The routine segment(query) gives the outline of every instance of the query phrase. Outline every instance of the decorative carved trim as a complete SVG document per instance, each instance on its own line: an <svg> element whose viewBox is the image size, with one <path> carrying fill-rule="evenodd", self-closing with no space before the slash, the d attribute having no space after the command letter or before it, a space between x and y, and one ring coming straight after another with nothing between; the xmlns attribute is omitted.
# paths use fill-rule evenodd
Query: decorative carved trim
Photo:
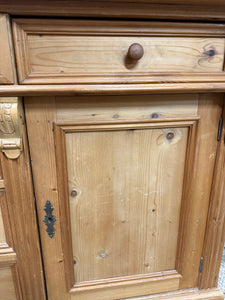
<svg viewBox="0 0 225 300"><path fill-rule="evenodd" d="M0 130L1 134L14 134L16 129L15 128L15 120L14 120L17 114L16 103L0 103Z"/></svg>
<svg viewBox="0 0 225 300"><path fill-rule="evenodd" d="M19 113L20 108L19 107L20 104L18 98L14 98L10 97L12 98L0 98L0 147L2 151L7 157L11 159L15 159L19 157L21 153L22 149L22 140L20 136L20 132L19 119L20 118Z"/></svg>

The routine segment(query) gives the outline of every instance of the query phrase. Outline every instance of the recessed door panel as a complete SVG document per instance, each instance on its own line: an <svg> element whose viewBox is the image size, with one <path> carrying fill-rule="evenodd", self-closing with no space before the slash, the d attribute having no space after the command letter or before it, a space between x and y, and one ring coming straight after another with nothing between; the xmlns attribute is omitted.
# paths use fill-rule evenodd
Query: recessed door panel
<svg viewBox="0 0 225 300"><path fill-rule="evenodd" d="M156 272L175 269L176 253L179 224L179 219L183 184L188 128L164 128L160 129L153 129L108 131L66 133L67 166L68 170L70 212L74 263L75 280L79 282L113 277Z"/></svg>

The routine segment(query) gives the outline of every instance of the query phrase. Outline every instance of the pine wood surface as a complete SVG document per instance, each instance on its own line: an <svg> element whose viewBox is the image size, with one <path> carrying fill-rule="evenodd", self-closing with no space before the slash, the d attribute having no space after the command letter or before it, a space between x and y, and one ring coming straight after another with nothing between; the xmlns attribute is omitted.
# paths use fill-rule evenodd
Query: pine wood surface
<svg viewBox="0 0 225 300"><path fill-rule="evenodd" d="M216 77L219 80L224 80L223 68L224 52L224 27L214 25L203 28L197 24L185 24L179 23L175 24L155 22L149 23L139 22L139 23L119 21L85 21L18 19L14 19L13 24L16 55L20 83L25 84L100 83L130 83L153 82L192 82L196 80L200 82L208 81L210 72L212 78ZM134 43L138 43L144 48L144 55L140 60L135 61L127 57L128 49Z"/></svg>
<svg viewBox="0 0 225 300"><path fill-rule="evenodd" d="M216 159L216 163L214 173L214 179L212 187L211 201L210 203L206 234L205 235L205 241L202 255L203 257L203 266L202 273L200 279L200 288L211 287L216 287L218 282L219 271L222 257L225 239L224 233L225 227L225 198L224 194L225 184L225 148L224 143L225 125L224 121L223 122L223 126L221 136L222 137L218 146L218 151ZM225 119L225 110L223 110L223 119Z"/></svg>
<svg viewBox="0 0 225 300"><path fill-rule="evenodd" d="M202 94L199 98L198 114L201 118L198 125L198 131L195 144L190 144L190 150L193 146L196 151L194 156L190 155L187 160L187 168L185 172L187 183L183 191L183 199L181 211L180 235L178 240L177 269L183 276L187 280L181 281L181 288L189 288L194 286L198 286L199 268L200 256L201 258L206 223L212 183L217 146L218 123L222 112L223 100L223 94ZM195 261L191 266L190 263L192 259ZM182 216L183 212L186 215Z"/></svg>
<svg viewBox="0 0 225 300"><path fill-rule="evenodd" d="M71 95L69 96L78 95L126 95L161 94L174 94L178 93L182 94L193 93L217 93L225 91L225 84L221 81L220 83L215 77L215 81L209 76L209 81L204 83L161 83L159 84L155 83L151 84L106 84L102 85L98 84L95 85L91 84L80 84L75 85L71 84L65 85L22 85L4 86L0 86L0 96L41 96L40 101L47 96L62 95Z"/></svg>
<svg viewBox="0 0 225 300"><path fill-rule="evenodd" d="M225 92L224 59L224 47L225 25L217 23L168 22L168 19L189 20L225 20L224 3L220 0L216 0L213 4L208 0L184 2L176 0L155 2L150 0L133 1L122 0L108 1L107 7L102 1L54 1L54 5L41 1L37 4L21 1L9 4L1 0L0 11L14 13L14 40L16 45L17 65L21 85L16 85L16 80L9 17L0 14L0 37L3 41L0 56L6 58L0 60L0 96L33 96L25 98L26 117L32 162L35 192L47 286L49 298L75 300L99 299L108 300L143 295L138 299L224 299L219 289L174 291L192 287L211 288L216 287L224 239L224 141L216 142L218 123L223 104L223 95L215 92ZM45 299L44 286L35 212L34 198L25 128L23 124L24 152L18 161L10 161L0 154L3 172L0 165L0 278L0 290L5 299ZM56 233L53 239L48 238L43 220L45 215L44 206L47 199L53 203ZM145 48L144 56L135 64L126 58L127 51L132 42L138 42ZM113 18L118 20L65 20L54 19L62 13L66 16ZM165 18L167 22L143 22L119 20L125 18ZM53 19L16 18L20 15L53 15ZM172 143L162 143L162 134L175 133ZM152 190L152 182L160 192L154 194L154 202L147 191ZM202 273L198 273L201 255L203 259ZM74 187L78 194L74 199L70 193ZM146 194L141 196L139 191L144 187ZM145 210L153 214L154 218L149 218ZM132 164L134 155L138 165ZM157 204L155 209L148 209L153 204ZM162 184L170 180L171 185Z"/></svg>
<svg viewBox="0 0 225 300"><path fill-rule="evenodd" d="M78 194L75 198L70 195L70 204L71 226L73 241L74 269L76 281L80 282L98 279L175 269L176 251L184 169L188 128L179 128L173 129L151 129L115 131L77 132L66 134L67 164L68 171L69 191L76 190ZM169 148L167 137L168 132L176 136ZM172 192L176 189L176 195ZM176 172L176 177L172 176Z"/></svg>
<svg viewBox="0 0 225 300"><path fill-rule="evenodd" d="M12 38L11 33L10 22L9 17L5 14L0 14L0 39L1 43L0 52L0 84L12 84L16 81L15 74L14 56L13 53Z"/></svg>
<svg viewBox="0 0 225 300"><path fill-rule="evenodd" d="M20 119L22 130L23 143L24 145L22 155L16 160L9 160L1 151L0 156L2 171L5 184L5 196L7 200L3 202L5 209L3 221L5 220L8 225L4 228L11 232L11 237L8 242L16 253L17 262L13 267L13 277L17 295L17 299L45 299L45 295L43 277L43 273L40 254L40 248L37 228L33 190L30 167L26 136L26 131L24 121L23 112L21 111Z"/></svg>
<svg viewBox="0 0 225 300"><path fill-rule="evenodd" d="M0 211L0 244L5 242L6 241L5 237L5 233L3 224L2 215L1 208Z"/></svg>
<svg viewBox="0 0 225 300"><path fill-rule="evenodd" d="M65 136L76 135L76 130L80 131L79 136L95 134L98 127L102 130L109 129L105 134L109 139L114 126L123 131L114 131L119 135L129 128L129 123L134 122L133 128L141 122L141 126L146 129L148 122L157 128L157 123L164 127L177 122L176 127L182 126L190 128L186 158L188 166L185 170L186 178L184 182L185 186L182 203L180 230L178 241L185 234L178 248L175 267L182 276L180 288L194 287L198 285L198 270L203 244L210 193L210 182L212 181L213 169L217 147L216 137L217 137L218 122L222 109L222 96L218 94L206 94L201 96L194 95L184 95L184 102L182 102L182 95L170 95L168 100L165 95L138 96L135 104L135 97L121 96L117 101L115 96L89 97L43 97L25 97L26 118L29 138L35 188L44 262L49 296L55 299L85 299L96 297L103 297L103 299L113 299L114 295L126 297L149 293L160 289L177 289L175 278L166 279L162 285L163 276L157 283L161 281L161 285L155 285L148 280L141 285L133 278L129 285L124 281L126 276L118 277L118 283L106 278L79 282L72 287L74 280L72 254L72 237L69 229L73 215L69 217L69 191L66 183L68 174L65 160L68 149L65 140ZM45 214L44 207L46 200L50 200L54 208L53 213L58 221L55 222L56 233L53 239L50 239L46 232L46 227L43 220ZM153 113L158 114L159 120L154 120ZM76 156L71 154L72 158L69 169ZM204 162L210 158L209 164ZM204 174L208 174L207 182ZM186 175L192 173L192 178ZM85 211L89 214L88 209L88 205ZM89 139L85 139L86 144ZM104 164L104 159L100 164ZM91 242L91 237L87 240ZM58 125L54 126L55 121ZM55 128L63 128L59 130Z"/></svg>
<svg viewBox="0 0 225 300"><path fill-rule="evenodd" d="M74 1L70 0L63 1L55 0L53 6L51 1L40 0L38 3L34 0L28 2L24 0L11 0L10 3L6 0L2 0L0 4L0 11L6 12L15 15L28 15L33 16L37 15L44 16L57 16L70 17L74 16L81 17L90 17L107 18L105 17L122 18L156 19L191 20L209 20L214 21L221 20L225 20L224 7L224 0L217 0L212 3L212 2L208 0L197 1L192 0L188 2L184 0L156 1L141 1L113 0L107 1L107 6L103 1L77 0Z"/></svg>
<svg viewBox="0 0 225 300"><path fill-rule="evenodd" d="M15 289L13 283L13 279L10 267L6 267L8 268L4 268L0 269L0 287L1 295L2 299L7 300L14 300L18 299L16 296Z"/></svg>
<svg viewBox="0 0 225 300"><path fill-rule="evenodd" d="M3 231L1 236L2 238L0 245L0 271L3 277L2 280L3 284L6 283L1 290L6 298L11 297L19 299L22 299L21 288L19 284L19 276L17 267L15 265L17 260L16 251L12 248L14 244L13 243L12 231L9 212L7 197L5 189L5 182L3 178L2 166L0 165L0 210L2 214L2 222L4 233ZM7 292L7 288L9 289Z"/></svg>
<svg viewBox="0 0 225 300"><path fill-rule="evenodd" d="M9 247L7 243L1 243L0 246L0 268L3 267L11 265L15 263L16 263L16 254L13 250L13 249Z"/></svg>
<svg viewBox="0 0 225 300"><path fill-rule="evenodd" d="M214 288L215 289L199 290L195 289L185 290L178 291L160 294L156 295L139 297L137 298L129 298L129 299L130 300L176 300L174 299L181 300L191 300L189 299L198 300L223 300L224 296L222 292L218 289ZM128 299L124 299L124 300L128 300Z"/></svg>

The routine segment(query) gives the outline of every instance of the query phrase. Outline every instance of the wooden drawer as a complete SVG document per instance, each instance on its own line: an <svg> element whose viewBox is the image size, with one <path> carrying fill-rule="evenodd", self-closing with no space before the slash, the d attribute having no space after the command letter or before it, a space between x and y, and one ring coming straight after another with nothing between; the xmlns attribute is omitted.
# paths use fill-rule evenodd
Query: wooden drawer
<svg viewBox="0 0 225 300"><path fill-rule="evenodd" d="M224 25L196 24L148 22L100 21L69 20L14 19L13 24L17 63L20 83L31 84L80 83L103 83L168 82L195 82L208 81L219 80L223 80L224 40ZM133 59L128 54L129 47L136 42L143 48L144 54L140 59Z"/></svg>

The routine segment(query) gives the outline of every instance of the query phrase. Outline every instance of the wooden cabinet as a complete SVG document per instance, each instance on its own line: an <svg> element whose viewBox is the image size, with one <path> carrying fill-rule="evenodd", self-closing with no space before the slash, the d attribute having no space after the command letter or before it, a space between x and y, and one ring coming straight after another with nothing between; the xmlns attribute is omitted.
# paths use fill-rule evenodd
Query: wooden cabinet
<svg viewBox="0 0 225 300"><path fill-rule="evenodd" d="M3 45L0 51L0 164L0 292L4 300L47 300L114 300L118 299L167 300L177 299L208 300L223 300L222 292L217 288L218 273L225 236L225 145L224 102L225 84L224 64L225 26L219 8L213 10L211 19L206 7L199 8L199 18L195 14L194 5L171 1L170 6L163 1L157 5L150 1L108 1L108 8L98 1L76 1L76 7L71 2L71 11L64 7L62 16L62 5L58 0L45 12L46 2L40 7L21 4L9 5L0 3L0 10L13 15L0 14L0 39ZM177 18L170 10L176 5ZM147 20L154 13L158 20ZM190 7L184 14L180 7ZM213 17L221 22L211 23ZM218 0L217 5L222 7L222 3Z"/></svg>
<svg viewBox="0 0 225 300"><path fill-rule="evenodd" d="M49 296L53 299L115 299L189 288L199 287L199 268L203 246L213 173L218 143L217 138L219 121L222 113L223 101L223 94L185 94L179 95L108 96L90 97L25 97L25 108L35 189L41 234L44 263Z"/></svg>

